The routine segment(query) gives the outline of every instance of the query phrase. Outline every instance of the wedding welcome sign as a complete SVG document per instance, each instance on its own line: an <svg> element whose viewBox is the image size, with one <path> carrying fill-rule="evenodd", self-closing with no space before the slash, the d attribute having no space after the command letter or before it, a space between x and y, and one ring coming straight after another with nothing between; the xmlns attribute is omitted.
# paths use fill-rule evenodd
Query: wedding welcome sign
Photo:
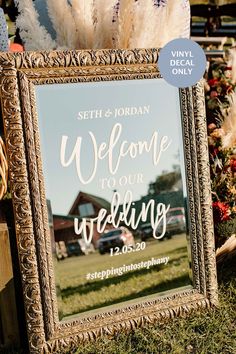
<svg viewBox="0 0 236 354"><path fill-rule="evenodd" d="M63 259L57 267L58 283L62 293L61 312L68 315L117 303L123 303L125 299L139 298L147 294L171 290L176 287L191 287L192 282L191 269L189 269L188 244L186 232L187 218L186 184L179 93L177 89L168 85L161 79L153 79L113 81L42 86L36 86L36 104L39 121L40 135L43 141L42 148L43 173L46 181L46 196L52 212L52 218L56 227L54 241L57 246L57 259L63 251ZM86 295L78 290L86 285ZM94 280L99 289L94 292ZM73 295L67 290L73 288ZM86 249L94 251L86 254ZM162 179L162 188L158 185Z"/></svg>
<svg viewBox="0 0 236 354"><path fill-rule="evenodd" d="M124 328L129 329L189 312L194 309L217 304L213 235L205 121L203 88L201 82L191 88L179 90L163 81L158 70L158 49L123 51L118 50L1 54L0 62L2 68L1 91L3 116L11 175L11 187L14 210L30 349L31 353L72 352L85 341L107 333L114 333Z"/></svg>

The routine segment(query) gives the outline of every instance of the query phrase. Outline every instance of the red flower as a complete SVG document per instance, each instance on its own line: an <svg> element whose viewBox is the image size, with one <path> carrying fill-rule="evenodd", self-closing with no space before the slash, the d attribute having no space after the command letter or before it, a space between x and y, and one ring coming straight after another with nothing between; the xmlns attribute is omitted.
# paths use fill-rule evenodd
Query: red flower
<svg viewBox="0 0 236 354"><path fill-rule="evenodd" d="M219 151L219 149L220 148L216 147L213 149L213 153L212 153L214 157L218 155Z"/></svg>
<svg viewBox="0 0 236 354"><path fill-rule="evenodd" d="M212 206L213 206L213 212L214 222L217 223L224 221L229 220L229 215L230 213L228 205L222 202L221 202L217 201L219 202L214 202Z"/></svg>
<svg viewBox="0 0 236 354"><path fill-rule="evenodd" d="M210 79L208 82L209 85L212 86L216 86L218 82L218 79Z"/></svg>
<svg viewBox="0 0 236 354"><path fill-rule="evenodd" d="M230 67L226 66L224 69L225 71L230 70L232 70L232 67Z"/></svg>
<svg viewBox="0 0 236 354"><path fill-rule="evenodd" d="M230 162L231 171L234 172L236 172L236 160L235 159L231 159Z"/></svg>
<svg viewBox="0 0 236 354"><path fill-rule="evenodd" d="M210 97L213 98L217 97L218 95L217 91L213 91L210 93Z"/></svg>

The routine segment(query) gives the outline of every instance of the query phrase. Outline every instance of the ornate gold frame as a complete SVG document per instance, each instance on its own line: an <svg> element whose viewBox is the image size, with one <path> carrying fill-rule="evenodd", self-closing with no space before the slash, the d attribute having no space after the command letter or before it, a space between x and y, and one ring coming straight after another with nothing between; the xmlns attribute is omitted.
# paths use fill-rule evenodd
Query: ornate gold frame
<svg viewBox="0 0 236 354"><path fill-rule="evenodd" d="M192 310L217 304L217 287L211 202L211 193L208 163L208 153L203 86L200 82L192 88L180 89L187 182L189 199L191 245L192 253L193 289L177 292L171 295L160 297L154 300L87 318L59 323L54 281L45 195L41 160L34 86L40 84L112 80L124 80L150 78L160 78L157 68L158 49L148 50L110 50L50 52L0 53L0 93L10 174L11 190L15 216L16 233L22 278L24 301L30 353L56 353L73 352L82 343L104 334L112 334L122 329L128 330L140 326L187 313Z"/></svg>

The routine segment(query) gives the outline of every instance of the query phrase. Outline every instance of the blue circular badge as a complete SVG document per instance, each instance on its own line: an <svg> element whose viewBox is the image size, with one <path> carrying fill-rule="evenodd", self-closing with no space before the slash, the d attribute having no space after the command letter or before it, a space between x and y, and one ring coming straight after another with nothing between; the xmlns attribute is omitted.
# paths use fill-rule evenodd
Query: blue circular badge
<svg viewBox="0 0 236 354"><path fill-rule="evenodd" d="M171 41L161 49L158 61L158 66L161 74L164 79L170 84L176 87L181 88L185 88L193 85L197 83L203 76L206 69L207 63L206 56L202 48L195 42L189 39L180 38Z"/></svg>

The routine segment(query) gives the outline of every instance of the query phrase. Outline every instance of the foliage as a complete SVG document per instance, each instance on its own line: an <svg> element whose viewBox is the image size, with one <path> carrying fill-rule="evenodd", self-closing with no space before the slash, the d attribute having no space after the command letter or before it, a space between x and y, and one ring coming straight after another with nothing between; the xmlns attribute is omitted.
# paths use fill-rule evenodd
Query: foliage
<svg viewBox="0 0 236 354"><path fill-rule="evenodd" d="M219 235L219 243L222 243L222 239L223 241L228 238L233 234L235 233L236 227L236 217L235 217L231 219L225 222L226 221L217 224L216 226L217 230L217 234Z"/></svg>
<svg viewBox="0 0 236 354"><path fill-rule="evenodd" d="M162 174L157 177L154 183L150 183L148 193L151 194L159 194L159 193L168 191L172 190L175 184L178 183L179 180L181 180L181 174L180 170L174 170L176 171L167 172Z"/></svg>
<svg viewBox="0 0 236 354"><path fill-rule="evenodd" d="M228 66L226 62L220 59L215 61L211 62L209 69L206 90L206 100L207 118L208 124L215 123L218 127L222 125L223 120L223 116L225 111L229 106L229 95L233 93L236 86L236 83L232 79L232 72L231 67Z"/></svg>
<svg viewBox="0 0 236 354"><path fill-rule="evenodd" d="M218 248L229 237L236 231L236 225L235 221L236 215L236 92L235 94L236 83L232 78L232 68L228 67L226 62L221 61L217 61L212 63L209 70L206 88L206 102L208 126L208 136L212 190L213 204L213 213L215 225L216 245Z"/></svg>

